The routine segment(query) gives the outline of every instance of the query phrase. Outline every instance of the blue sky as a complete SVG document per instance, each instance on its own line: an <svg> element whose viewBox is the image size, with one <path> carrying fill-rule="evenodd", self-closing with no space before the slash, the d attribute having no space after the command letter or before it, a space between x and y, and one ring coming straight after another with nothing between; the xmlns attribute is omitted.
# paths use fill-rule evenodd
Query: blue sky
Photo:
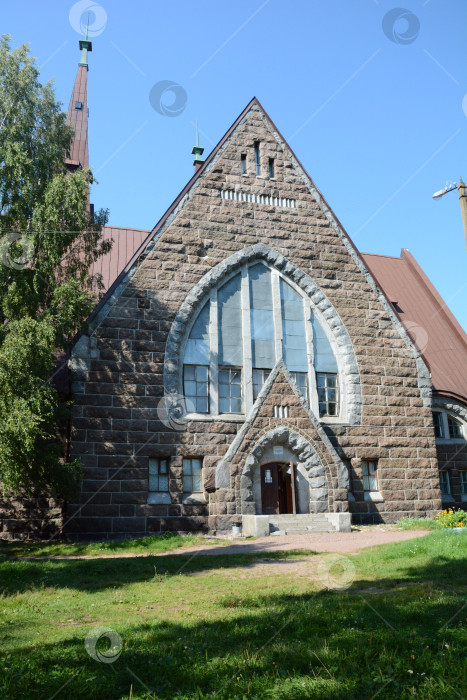
<svg viewBox="0 0 467 700"><path fill-rule="evenodd" d="M90 24L94 51L89 55L90 161L99 182L92 196L96 206L110 208L110 224L151 229L193 173L191 150L195 139L195 120L199 119L201 140L207 154L254 95L259 99L331 205L360 251L399 256L402 247L409 249L462 324L467 328L467 257L456 190L437 201L430 196L450 181L466 178L465 155L467 124L467 94L465 35L467 4L464 0L403 0L403 11L386 14L399 6L390 0L237 0L234 4L212 0L157 2L150 0L82 0L78 4L67 0L2 0L2 32L12 33L14 45L28 41L39 63L43 83L53 77L57 96L67 107L79 59L78 34L83 7L91 6ZM178 116L165 116L154 110L148 98L152 87L163 80L173 81L186 91L186 104ZM170 105L170 92L161 101Z"/></svg>

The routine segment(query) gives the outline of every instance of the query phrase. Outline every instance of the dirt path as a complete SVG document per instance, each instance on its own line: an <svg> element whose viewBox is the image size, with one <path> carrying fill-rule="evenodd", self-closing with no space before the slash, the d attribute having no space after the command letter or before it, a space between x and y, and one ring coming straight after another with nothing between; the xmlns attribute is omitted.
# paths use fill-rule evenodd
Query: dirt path
<svg viewBox="0 0 467 700"><path fill-rule="evenodd" d="M246 540L235 542L230 545L222 545L218 546L212 545L198 546L171 551L170 554L194 553L206 555L257 553L284 551L299 549L320 552L345 553L354 553L363 548L389 543L402 541L426 535L429 531L419 530L397 531L386 531L373 529L368 531L354 531L350 533L337 532L329 533L315 533L299 535L271 536L257 539L253 541Z"/></svg>
<svg viewBox="0 0 467 700"><path fill-rule="evenodd" d="M207 546L187 548L173 552L179 554L205 555L228 554L263 554L262 558L254 559L249 563L240 567L203 570L189 573L191 577L203 577L217 574L236 580L254 577L267 577L270 581L269 587L281 586L283 580L276 577L283 575L294 579L301 578L327 588L346 589L355 579L355 567L349 557L368 547L412 539L428 534L428 531L387 531L372 529L372 530L347 533L319 533L303 535L273 536L258 539L254 541L241 541L225 546ZM279 560L275 558L265 559L264 554L289 550L307 550L319 552L321 556L296 556ZM338 565L337 572L333 568L333 563ZM374 592L371 588L364 591L369 593Z"/></svg>
<svg viewBox="0 0 467 700"><path fill-rule="evenodd" d="M70 555L15 557L15 559L30 560L62 559L66 560L83 559L102 559L159 556L195 554L209 555L248 554L263 553L294 550L309 550L321 553L327 552L345 554L353 554L364 548L389 543L402 541L427 535L429 531L421 530L395 531L372 528L367 530L355 531L348 533L339 532L325 533L313 533L301 535L272 536L250 540L237 540L228 545L222 544L209 544L177 549L162 553L142 552L126 552L98 555Z"/></svg>

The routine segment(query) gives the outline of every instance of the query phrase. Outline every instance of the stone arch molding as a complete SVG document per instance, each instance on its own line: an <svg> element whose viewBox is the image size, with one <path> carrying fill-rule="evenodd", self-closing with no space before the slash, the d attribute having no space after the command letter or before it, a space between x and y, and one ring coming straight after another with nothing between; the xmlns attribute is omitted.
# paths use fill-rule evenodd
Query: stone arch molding
<svg viewBox="0 0 467 700"><path fill-rule="evenodd" d="M438 397L433 397L432 403L432 407L442 409L454 415L462 421L467 424L467 406L463 404L459 401L445 397L440 396Z"/></svg>
<svg viewBox="0 0 467 700"><path fill-rule="evenodd" d="M258 243L240 250L221 262L203 276L193 288L180 307L169 332L166 345L164 365L164 390L167 397L180 395L181 385L181 358L182 344L190 321L201 309L211 290L219 285L224 278L246 263L254 261L263 261L276 268L284 277L289 279L297 285L309 299L313 306L320 311L332 335L338 355L339 370L346 392L347 421L351 425L357 425L361 423L362 402L360 377L355 355L350 337L336 310L323 293L310 277L282 255L262 243Z"/></svg>
<svg viewBox="0 0 467 700"><path fill-rule="evenodd" d="M328 465L324 466L319 456L309 442L302 436L284 426L280 426L267 433L258 440L246 458L240 480L242 514L256 514L256 505L254 495L254 475L261 465L263 455L268 448L274 445L286 445L296 458L298 463L304 470L308 480L310 497L309 502L309 512L327 512L329 508L329 487L332 483Z"/></svg>

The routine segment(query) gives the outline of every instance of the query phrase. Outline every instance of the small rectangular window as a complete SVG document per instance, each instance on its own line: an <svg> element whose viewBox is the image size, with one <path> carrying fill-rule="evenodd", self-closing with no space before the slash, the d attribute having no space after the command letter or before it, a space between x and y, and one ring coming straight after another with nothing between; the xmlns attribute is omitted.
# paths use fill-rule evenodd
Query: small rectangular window
<svg viewBox="0 0 467 700"><path fill-rule="evenodd" d="M80 101L76 101L75 104L75 108L79 110L81 110L83 107L83 103Z"/></svg>
<svg viewBox="0 0 467 700"><path fill-rule="evenodd" d="M241 171L242 175L246 175L247 173L247 162L246 158L247 158L246 154L241 154Z"/></svg>
<svg viewBox="0 0 467 700"><path fill-rule="evenodd" d="M448 415L448 421L449 437L452 439L462 439L463 437L462 428L461 423L452 417Z"/></svg>
<svg viewBox="0 0 467 700"><path fill-rule="evenodd" d="M376 461L371 461L363 460L362 463L362 471L363 485L364 491L370 492L373 491L378 491L377 476L377 465Z"/></svg>
<svg viewBox="0 0 467 700"><path fill-rule="evenodd" d="M256 141L254 145L255 166L255 171L256 175L260 175L260 142Z"/></svg>
<svg viewBox="0 0 467 700"><path fill-rule="evenodd" d="M242 413L242 373L241 369L225 368L219 368L219 409L220 413Z"/></svg>
<svg viewBox="0 0 467 700"><path fill-rule="evenodd" d="M183 458L183 492L188 493L201 492L201 479L202 463L200 458Z"/></svg>
<svg viewBox="0 0 467 700"><path fill-rule="evenodd" d="M274 164L274 160L273 158L269 158L269 177L272 179L276 178L275 177Z"/></svg>
<svg viewBox="0 0 467 700"><path fill-rule="evenodd" d="M253 369L253 400L256 400L260 392L270 373L270 369Z"/></svg>
<svg viewBox="0 0 467 700"><path fill-rule="evenodd" d="M200 413L209 413L209 367L201 365L184 365L184 391L187 413L197 412Z"/></svg>
<svg viewBox="0 0 467 700"><path fill-rule="evenodd" d="M448 472L446 471L440 471L439 474L441 494L447 496L451 494L450 482Z"/></svg>
<svg viewBox="0 0 467 700"><path fill-rule="evenodd" d="M308 390L307 373L303 372L290 372L297 385L304 397L306 402L308 403Z"/></svg>
<svg viewBox="0 0 467 700"><path fill-rule="evenodd" d="M338 393L338 385L337 374L331 373L317 373L317 385L320 417L325 416L338 416L338 402L339 398Z"/></svg>
<svg viewBox="0 0 467 700"><path fill-rule="evenodd" d="M467 496L467 471L461 471L459 472L460 482L460 487L461 495L466 496Z"/></svg>
<svg viewBox="0 0 467 700"><path fill-rule="evenodd" d="M444 436L443 418L442 413L438 412L433 412L433 419L435 435L436 438L443 438Z"/></svg>
<svg viewBox="0 0 467 700"><path fill-rule="evenodd" d="M169 487L168 481L169 477L169 460L166 458L156 458L154 459L149 459L149 492L169 492Z"/></svg>
<svg viewBox="0 0 467 700"><path fill-rule="evenodd" d="M272 473L271 469L265 469L264 474L264 483L269 484L273 483L273 480Z"/></svg>

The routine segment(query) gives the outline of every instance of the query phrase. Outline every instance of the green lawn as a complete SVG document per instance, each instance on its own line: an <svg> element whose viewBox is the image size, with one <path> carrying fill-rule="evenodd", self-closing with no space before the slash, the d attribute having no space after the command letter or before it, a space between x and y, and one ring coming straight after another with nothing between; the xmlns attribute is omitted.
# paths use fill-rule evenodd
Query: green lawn
<svg viewBox="0 0 467 700"><path fill-rule="evenodd" d="M1 590L0 619L0 699L63 698L129 699L161 698L229 700L233 698L342 699L422 698L429 699L467 697L467 684L465 660L467 608L465 598L467 534L436 531L424 537L368 550L344 560L346 572L356 569L353 582L347 590L326 590L316 572L328 569L337 578L340 566L310 552L293 552L256 555L199 555L185 554L107 559L27 561L0 557ZM98 626L114 629L115 662L102 663L89 656L84 640ZM109 654L105 639L97 644L96 652ZM296 576L291 571L291 566L301 567Z"/></svg>
<svg viewBox="0 0 467 700"><path fill-rule="evenodd" d="M192 534L180 535L173 533L166 533L162 535L155 535L133 540L108 541L92 543L71 543L48 541L50 542L20 542L0 541L0 556L82 556L103 556L107 554L130 553L142 554L149 553L158 554L168 552L183 547L211 544L231 544L228 540L209 539L202 535Z"/></svg>

